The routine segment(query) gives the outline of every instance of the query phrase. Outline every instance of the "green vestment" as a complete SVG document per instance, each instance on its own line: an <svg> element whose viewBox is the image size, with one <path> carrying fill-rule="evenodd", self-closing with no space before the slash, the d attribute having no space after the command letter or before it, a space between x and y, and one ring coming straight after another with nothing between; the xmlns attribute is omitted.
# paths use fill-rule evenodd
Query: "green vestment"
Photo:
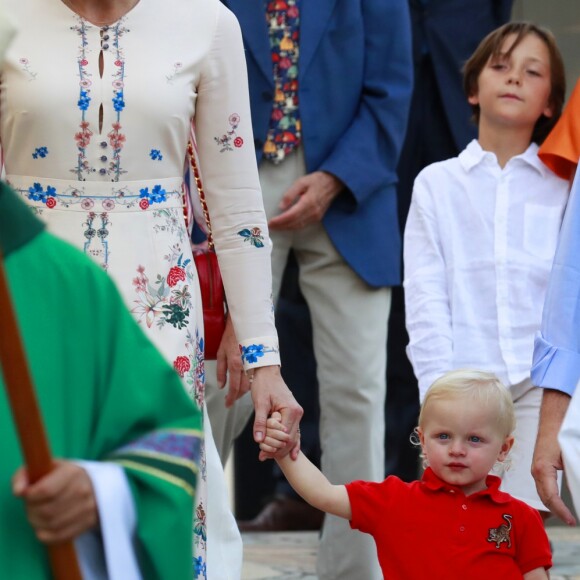
<svg viewBox="0 0 580 580"><path fill-rule="evenodd" d="M126 308L108 276L78 250L44 231L43 226L3 183L0 187L0 245L5 255L5 266L37 396L53 455L58 458L116 461L122 464L128 476L137 512L138 557L143 578L161 580L191 579L192 557L192 513L201 445L201 415L186 394L178 376L146 338ZM3 379L0 373L0 577L12 580L34 580L51 578L46 551L37 540L26 518L23 502L11 494L11 477L23 461L5 392Z"/></svg>

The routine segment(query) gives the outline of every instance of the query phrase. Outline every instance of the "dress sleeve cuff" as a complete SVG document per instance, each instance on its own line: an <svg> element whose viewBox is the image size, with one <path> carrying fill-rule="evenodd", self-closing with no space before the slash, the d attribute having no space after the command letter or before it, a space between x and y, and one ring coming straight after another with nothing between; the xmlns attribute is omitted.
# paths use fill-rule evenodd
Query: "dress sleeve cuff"
<svg viewBox="0 0 580 580"><path fill-rule="evenodd" d="M575 390L577 384L580 379L580 353L566 349L555 347L547 341L539 332L535 339L533 363L531 374L532 383L536 386L558 390L572 396Z"/></svg>
<svg viewBox="0 0 580 580"><path fill-rule="evenodd" d="M242 341L239 345L240 351L245 372L256 367L280 365L279 345L276 337L266 336Z"/></svg>

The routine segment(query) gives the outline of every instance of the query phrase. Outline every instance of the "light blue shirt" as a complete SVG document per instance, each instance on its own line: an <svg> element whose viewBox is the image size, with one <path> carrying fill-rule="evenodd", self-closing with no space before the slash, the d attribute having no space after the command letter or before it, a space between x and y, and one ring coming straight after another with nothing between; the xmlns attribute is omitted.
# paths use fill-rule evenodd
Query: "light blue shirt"
<svg viewBox="0 0 580 580"><path fill-rule="evenodd" d="M533 362L531 376L533 384L542 387L555 389L572 395L580 378L580 171L574 181L564 219L548 287L543 313L541 329L535 340Z"/></svg>

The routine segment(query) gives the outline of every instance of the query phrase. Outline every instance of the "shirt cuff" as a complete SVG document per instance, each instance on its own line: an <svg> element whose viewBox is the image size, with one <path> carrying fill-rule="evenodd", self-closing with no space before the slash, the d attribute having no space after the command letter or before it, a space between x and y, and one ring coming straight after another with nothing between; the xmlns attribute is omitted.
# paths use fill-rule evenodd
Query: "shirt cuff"
<svg viewBox="0 0 580 580"><path fill-rule="evenodd" d="M554 389L565 393L572 396L580 379L580 353L562 348L555 347L543 338L542 333L538 333L535 338L533 364L531 371L531 375L532 383L538 387Z"/></svg>
<svg viewBox="0 0 580 580"><path fill-rule="evenodd" d="M266 366L280 365L280 359L278 341L276 337L267 336L247 340L240 342L239 346L243 364L245 371L255 368Z"/></svg>
<svg viewBox="0 0 580 580"><path fill-rule="evenodd" d="M100 524L100 534L94 531L83 534L75 542L83 577L88 579L129 580L142 580L134 546L137 517L132 495L126 474L122 467L113 463L85 461L76 461L90 476L98 508Z"/></svg>

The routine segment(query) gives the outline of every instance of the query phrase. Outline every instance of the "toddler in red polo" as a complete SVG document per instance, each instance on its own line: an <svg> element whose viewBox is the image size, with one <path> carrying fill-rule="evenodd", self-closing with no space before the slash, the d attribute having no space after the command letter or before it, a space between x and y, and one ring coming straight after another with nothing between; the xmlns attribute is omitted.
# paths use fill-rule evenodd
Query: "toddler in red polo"
<svg viewBox="0 0 580 580"><path fill-rule="evenodd" d="M381 483L356 481L346 485L333 485L301 452L295 461L286 456L278 462L292 486L311 505L333 515L349 519L352 528L371 534L376 542L379 561L385 578L402 579L428 578L432 580L487 580L491 578L536 580L549 578L547 571L552 565L549 542L538 512L524 503L499 490L500 478L489 474L495 463L505 461L514 443L515 419L512 400L507 390L494 375L479 371L461 370L448 373L435 382L428 391L422 406L416 433L427 468L421 481L406 483L392 475ZM270 454L284 446L288 438L277 412L268 421L267 436L260 448Z"/></svg>

